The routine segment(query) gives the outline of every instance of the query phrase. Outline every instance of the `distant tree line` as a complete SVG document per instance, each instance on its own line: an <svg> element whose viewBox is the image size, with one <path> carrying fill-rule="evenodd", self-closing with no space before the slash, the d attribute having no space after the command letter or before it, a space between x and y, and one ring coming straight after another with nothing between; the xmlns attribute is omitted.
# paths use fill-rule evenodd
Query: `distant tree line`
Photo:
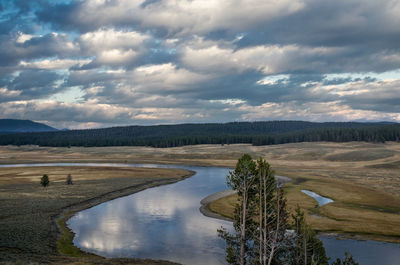
<svg viewBox="0 0 400 265"><path fill-rule="evenodd" d="M93 147L98 146L140 146L165 147L174 147L187 145L208 144L230 144L243 143L255 145L268 145L288 143L323 141L337 142L360 141L373 142L400 141L400 124L343 122L339 123L318 123L299 121L271 121L267 122L237 122L220 124L216 123L202 124L161 125L153 126L137 126L117 127L98 129L30 133L22 133L2 135L0 139L0 145L31 145L64 147L75 146Z"/></svg>

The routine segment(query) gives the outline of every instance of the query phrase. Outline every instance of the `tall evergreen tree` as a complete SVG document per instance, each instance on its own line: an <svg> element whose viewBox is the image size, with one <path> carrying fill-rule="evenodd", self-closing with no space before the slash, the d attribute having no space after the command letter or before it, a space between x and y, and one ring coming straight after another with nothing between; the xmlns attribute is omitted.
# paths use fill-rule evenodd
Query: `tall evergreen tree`
<svg viewBox="0 0 400 265"><path fill-rule="evenodd" d="M315 231L306 223L304 214L298 206L292 217L294 221L292 233L289 229L288 216L283 188L276 184L274 173L269 164L261 158L255 164L250 155L245 154L238 161L234 170L227 177L227 184L238 193L238 201L236 205L233 223L234 233L229 233L225 228L219 229L219 236L226 240L226 259L229 264L286 265L329 265L322 241L318 239ZM346 253L345 260L337 259L334 265L357 265L352 256Z"/></svg>
<svg viewBox="0 0 400 265"><path fill-rule="evenodd" d="M304 214L298 206L295 212L292 216L294 223L294 236L291 249L290 262L291 265L312 265L316 264L321 265L329 265L328 260L321 240L318 239L315 231L308 226L305 220Z"/></svg>
<svg viewBox="0 0 400 265"><path fill-rule="evenodd" d="M235 216L233 225L235 230L235 235L231 235L225 230L220 230L220 236L226 240L228 246L227 261L232 264L238 264L243 265L248 263L252 258L252 252L250 251L252 244L252 235L255 225L253 218L256 207L256 202L255 197L257 193L255 184L257 179L256 174L256 165L249 154L244 154L238 161L234 171L231 171L227 178L227 185L237 192L239 200L235 209Z"/></svg>

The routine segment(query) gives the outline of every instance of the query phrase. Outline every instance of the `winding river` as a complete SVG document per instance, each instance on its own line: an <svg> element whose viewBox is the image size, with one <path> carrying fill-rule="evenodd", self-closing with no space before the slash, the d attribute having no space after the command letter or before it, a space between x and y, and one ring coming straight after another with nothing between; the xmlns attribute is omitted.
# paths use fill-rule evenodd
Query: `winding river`
<svg viewBox="0 0 400 265"><path fill-rule="evenodd" d="M0 165L0 167L53 166L99 166L179 168L191 170L197 172L194 176L176 183L152 188L127 196L115 199L77 213L68 221L68 225L75 233L74 244L83 250L107 257L133 257L170 260L185 264L224 264L224 243L217 235L217 230L222 226L231 229L231 222L206 217L200 213L199 209L201 200L210 194L227 189L225 182L229 169L225 168L170 165L97 163L50 163L46 164L34 164ZM348 239L339 239L329 236L320 236L328 255L335 259L342 256L345 251L350 252L361 265L400 265L400 244L394 244L371 241L360 241Z"/></svg>

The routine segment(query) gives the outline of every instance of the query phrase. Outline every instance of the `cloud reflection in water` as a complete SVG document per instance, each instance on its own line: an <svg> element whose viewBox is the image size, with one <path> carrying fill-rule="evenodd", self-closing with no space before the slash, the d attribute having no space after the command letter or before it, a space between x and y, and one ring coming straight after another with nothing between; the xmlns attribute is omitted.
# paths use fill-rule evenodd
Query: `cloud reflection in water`
<svg viewBox="0 0 400 265"><path fill-rule="evenodd" d="M69 227L76 233L74 244L85 250L107 257L138 257L171 260L184 263L195 264L222 264L224 260L224 242L217 237L217 229L222 226L230 227L231 223L206 217L199 212L200 200L209 194L226 189L225 177L228 173L227 169L198 167L194 169L197 173L195 176L175 184L148 189L132 195L116 199L78 213L68 222Z"/></svg>

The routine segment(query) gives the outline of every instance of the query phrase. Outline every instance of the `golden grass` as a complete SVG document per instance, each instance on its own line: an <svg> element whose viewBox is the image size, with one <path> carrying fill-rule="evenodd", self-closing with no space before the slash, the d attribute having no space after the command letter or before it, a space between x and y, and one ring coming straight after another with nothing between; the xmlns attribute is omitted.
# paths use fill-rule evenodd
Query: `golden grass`
<svg viewBox="0 0 400 265"><path fill-rule="evenodd" d="M330 180L314 177L308 177L302 176L300 182L296 184L296 179L292 182L285 185L285 194L287 199L289 212L294 213L295 208L298 206L305 211L307 221L315 230L323 232L330 232L345 233L351 235L362 235L366 238L376 239L391 242L400 242L400 201L392 195L361 187L348 182L335 180ZM237 201L237 195L231 195L212 202L208 205L210 210L227 217L232 218L235 204ZM301 191L303 189L311 190L323 196L332 198L335 202L319 207L315 200Z"/></svg>
<svg viewBox="0 0 400 265"><path fill-rule="evenodd" d="M223 216L228 218L233 219L234 209L238 201L238 195L234 194L219 199L214 201L207 206L210 211L217 213Z"/></svg>
<svg viewBox="0 0 400 265"><path fill-rule="evenodd" d="M59 147L15 146L0 146L0 163L5 164L10 163L39 162L95 162L142 163L190 164L195 165L234 167L237 160L243 153L250 153L254 158L263 157L278 171L307 173L311 175L349 180L361 186L369 187L399 196L400 190L399 172L400 168L400 143L394 143L376 144L359 142L341 143L334 143L319 142L315 143L302 143L266 146L254 146L242 144L234 145L201 145L159 149L148 147L93 147L89 148L79 147L63 148ZM343 161L329 161L330 156L344 157Z"/></svg>

